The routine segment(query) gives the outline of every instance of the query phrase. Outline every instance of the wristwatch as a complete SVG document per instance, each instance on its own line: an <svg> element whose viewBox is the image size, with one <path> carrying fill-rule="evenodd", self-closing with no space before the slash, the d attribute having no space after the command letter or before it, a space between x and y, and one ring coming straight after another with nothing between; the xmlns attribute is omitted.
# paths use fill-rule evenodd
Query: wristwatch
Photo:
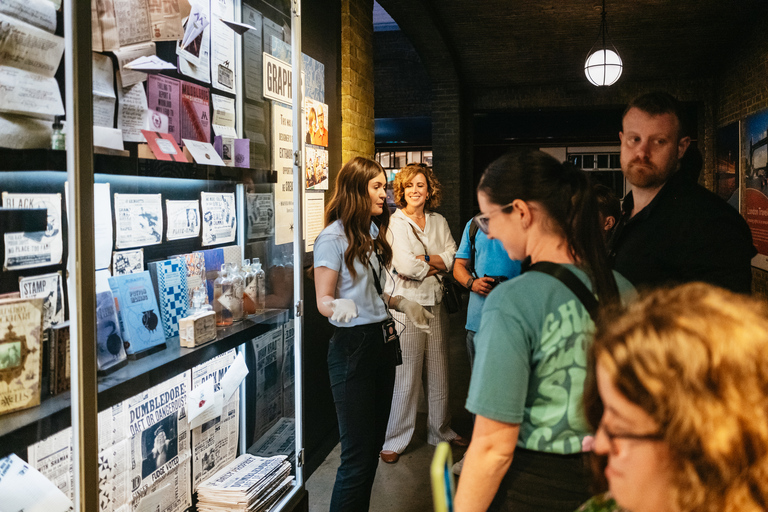
<svg viewBox="0 0 768 512"><path fill-rule="evenodd" d="M430 256L427 254L424 255L425 261L425 262L429 263L430 261Z"/></svg>
<svg viewBox="0 0 768 512"><path fill-rule="evenodd" d="M474 277L470 276L466 283L465 287L471 291L473 283L475 279Z"/></svg>

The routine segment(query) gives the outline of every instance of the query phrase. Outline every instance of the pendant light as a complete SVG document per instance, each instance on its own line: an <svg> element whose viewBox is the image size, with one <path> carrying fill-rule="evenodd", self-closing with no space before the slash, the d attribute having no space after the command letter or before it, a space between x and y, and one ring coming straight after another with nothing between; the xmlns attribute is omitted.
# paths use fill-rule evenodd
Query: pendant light
<svg viewBox="0 0 768 512"><path fill-rule="evenodd" d="M597 40L589 52L584 67L586 76L593 85L600 86L609 86L615 83L621 75L623 67L622 61L615 47L607 39L607 29L605 5L605 0L603 0L601 18L600 31Z"/></svg>

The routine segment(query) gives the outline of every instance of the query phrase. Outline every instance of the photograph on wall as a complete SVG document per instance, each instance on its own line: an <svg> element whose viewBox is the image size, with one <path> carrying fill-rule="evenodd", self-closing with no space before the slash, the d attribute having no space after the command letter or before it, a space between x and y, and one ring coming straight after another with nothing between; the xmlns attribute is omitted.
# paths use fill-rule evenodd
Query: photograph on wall
<svg viewBox="0 0 768 512"><path fill-rule="evenodd" d="M4 234L5 249L4 270L16 270L53 265L61 263L63 251L61 194L31 194L2 192L2 203L4 208L27 209L47 209L47 222L45 231L33 232L10 232Z"/></svg>
<svg viewBox="0 0 768 512"><path fill-rule="evenodd" d="M162 208L162 199L161 194L123 194L115 193L114 198L114 204L116 235L116 247L120 249L159 244L162 242L163 221Z"/></svg>
<svg viewBox="0 0 768 512"><path fill-rule="evenodd" d="M768 271L768 124L768 110L764 110L747 117L744 123L744 137L742 143L742 151L746 165L744 171L745 186L746 220L751 230L754 244L758 251L758 255L753 258L752 265Z"/></svg>
<svg viewBox="0 0 768 512"><path fill-rule="evenodd" d="M198 237L200 231L200 210L198 200L182 201L166 200L166 212L168 223L166 235L166 240L175 240Z"/></svg>
<svg viewBox="0 0 768 512"><path fill-rule="evenodd" d="M305 188L316 190L327 190L329 185L328 174L328 151L324 149L307 146L305 151L306 155L305 170Z"/></svg>
<svg viewBox="0 0 768 512"><path fill-rule="evenodd" d="M272 194L268 193L246 193L246 213L248 222L247 231L248 240L268 237L273 235L274 231L274 216Z"/></svg>
<svg viewBox="0 0 768 512"><path fill-rule="evenodd" d="M234 193L211 193L201 192L201 206L203 222L202 239L202 246L215 245L234 241L236 236L236 221L235 198Z"/></svg>
<svg viewBox="0 0 768 512"><path fill-rule="evenodd" d="M726 201L739 212L739 123L736 121L726 126L718 128L716 136L716 144L715 148L716 158L716 170L715 185L717 194Z"/></svg>
<svg viewBox="0 0 768 512"><path fill-rule="evenodd" d="M305 125L305 143L324 147L328 147L328 132L327 128L328 112L328 105L313 100L305 96L304 103L304 110L306 118Z"/></svg>

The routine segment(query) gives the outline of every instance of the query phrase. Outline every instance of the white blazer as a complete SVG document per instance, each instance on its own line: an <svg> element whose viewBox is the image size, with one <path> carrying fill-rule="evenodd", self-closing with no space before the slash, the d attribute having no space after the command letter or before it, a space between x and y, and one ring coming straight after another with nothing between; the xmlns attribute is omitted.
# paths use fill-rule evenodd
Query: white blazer
<svg viewBox="0 0 768 512"><path fill-rule="evenodd" d="M425 245L428 254L440 256L451 273L457 247L444 217L434 212L425 211L426 221L424 231L399 209L390 218L387 239L393 249L393 259L390 269L394 282L393 296L399 295L425 306L432 306L440 303L442 299L442 290L438 276L425 277L430 269L429 264L416 258L416 256L425 255Z"/></svg>

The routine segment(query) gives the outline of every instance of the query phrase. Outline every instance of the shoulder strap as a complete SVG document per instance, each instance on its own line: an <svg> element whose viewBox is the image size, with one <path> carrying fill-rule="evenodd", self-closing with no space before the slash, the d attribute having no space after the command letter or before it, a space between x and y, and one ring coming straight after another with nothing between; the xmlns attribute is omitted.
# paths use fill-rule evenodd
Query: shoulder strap
<svg viewBox="0 0 768 512"><path fill-rule="evenodd" d="M423 247L425 252L425 255L429 253L427 247L421 239L418 234L414 225L409 222L409 226L410 226L414 234Z"/></svg>
<svg viewBox="0 0 768 512"><path fill-rule="evenodd" d="M473 217L470 224L469 231L470 254L469 261L467 267L467 269L473 277L478 278L475 270L475 243L476 235L478 230L478 226Z"/></svg>
<svg viewBox="0 0 768 512"><path fill-rule="evenodd" d="M578 277L568 269L562 265L550 262L542 261L528 266L525 271L532 270L548 274L559 280L575 294L585 307L594 321L597 319L598 305L598 301L595 297Z"/></svg>

